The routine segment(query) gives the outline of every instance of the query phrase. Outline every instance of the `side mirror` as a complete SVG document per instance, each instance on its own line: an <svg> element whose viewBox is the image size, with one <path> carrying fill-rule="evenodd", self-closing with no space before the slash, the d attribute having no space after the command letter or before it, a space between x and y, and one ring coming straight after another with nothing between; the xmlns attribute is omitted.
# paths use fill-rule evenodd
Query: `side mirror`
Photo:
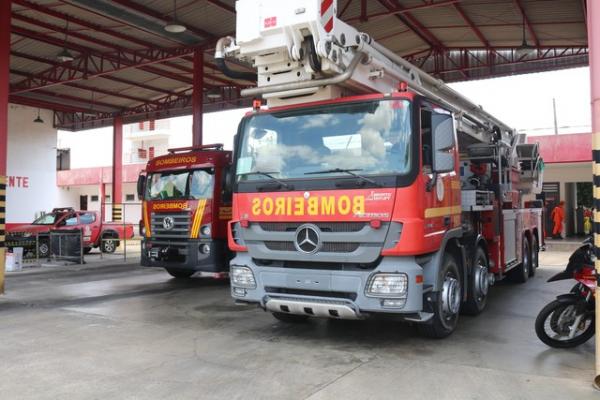
<svg viewBox="0 0 600 400"><path fill-rule="evenodd" d="M432 119L433 125L435 129L432 136L433 152L433 172L439 173L454 171L455 159L452 150L455 144L454 141L454 130L453 119L451 115L441 114L433 114Z"/></svg>
<svg viewBox="0 0 600 400"><path fill-rule="evenodd" d="M146 176L144 175L139 175L137 183L137 194L139 199L142 199L144 195L145 189Z"/></svg>

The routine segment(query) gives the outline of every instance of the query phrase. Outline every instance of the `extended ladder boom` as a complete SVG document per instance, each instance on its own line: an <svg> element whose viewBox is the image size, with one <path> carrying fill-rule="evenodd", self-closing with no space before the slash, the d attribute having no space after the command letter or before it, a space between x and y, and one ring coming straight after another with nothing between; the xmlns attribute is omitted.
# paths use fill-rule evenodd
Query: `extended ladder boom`
<svg viewBox="0 0 600 400"><path fill-rule="evenodd" d="M455 113L458 131L469 136L472 142L489 143L501 141L511 146L514 130L445 84L374 41L367 34L361 33L336 17L337 0L238 0L236 4L237 15L236 38L227 37L218 41L215 56L222 65L224 56L232 56L251 63L257 70L257 87L243 90L242 96L264 96L271 104L285 104L328 99L339 97L346 91L357 93L389 93L398 89L400 82L404 82L414 91L440 103Z"/></svg>

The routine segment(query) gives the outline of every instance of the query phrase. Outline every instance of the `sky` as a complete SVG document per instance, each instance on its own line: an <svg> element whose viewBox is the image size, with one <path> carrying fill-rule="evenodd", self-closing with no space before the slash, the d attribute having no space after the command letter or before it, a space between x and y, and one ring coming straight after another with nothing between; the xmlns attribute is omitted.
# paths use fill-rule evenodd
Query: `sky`
<svg viewBox="0 0 600 400"><path fill-rule="evenodd" d="M552 98L556 100L557 120L560 134L590 132L591 119L589 73L589 69L586 67L556 71L521 75L483 80L454 83L449 85L510 126L529 135L554 134ZM73 149L71 156L72 167L76 168L111 164L112 128L103 128L91 131L74 133L59 131L58 147L69 147ZM226 149L232 149L233 138L240 120L248 110L242 109L205 114L203 127L204 135L204 143L224 143ZM172 118L170 124L174 137L170 141L171 147L191 146L191 133L192 121L191 116ZM81 166L77 160L76 149L87 148L95 148L93 154L82 152Z"/></svg>

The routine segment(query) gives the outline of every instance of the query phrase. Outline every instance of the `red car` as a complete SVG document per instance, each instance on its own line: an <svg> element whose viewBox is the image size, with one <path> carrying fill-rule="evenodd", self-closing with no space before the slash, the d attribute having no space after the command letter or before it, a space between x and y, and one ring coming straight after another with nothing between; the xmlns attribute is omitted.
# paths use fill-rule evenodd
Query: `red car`
<svg viewBox="0 0 600 400"><path fill-rule="evenodd" d="M107 253L113 253L120 244L120 239L127 238L132 238L134 234L133 225L114 222L102 223L99 212L93 211L77 211L71 208L55 208L50 212L38 218L30 224L19 225L12 228L7 232L17 235L28 236L35 234L40 234L38 248L39 258L48 257L50 253L49 236L43 235L52 230L64 230L82 229L84 241L84 252L88 254L91 249L100 247L101 251Z"/></svg>

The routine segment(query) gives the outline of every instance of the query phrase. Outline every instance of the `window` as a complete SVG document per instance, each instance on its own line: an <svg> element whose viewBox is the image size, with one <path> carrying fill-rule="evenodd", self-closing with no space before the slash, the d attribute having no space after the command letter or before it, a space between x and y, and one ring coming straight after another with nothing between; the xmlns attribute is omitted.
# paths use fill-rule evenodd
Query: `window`
<svg viewBox="0 0 600 400"><path fill-rule="evenodd" d="M95 222L96 218L95 214L93 213L81 213L79 217L81 224L91 224Z"/></svg>
<svg viewBox="0 0 600 400"><path fill-rule="evenodd" d="M97 195L91 195L91 202L98 202L99 198L99 196Z"/></svg>
<svg viewBox="0 0 600 400"><path fill-rule="evenodd" d="M65 170L69 170L70 168L70 149L57 149L57 170L60 171Z"/></svg>
<svg viewBox="0 0 600 400"><path fill-rule="evenodd" d="M151 175L148 180L147 191L149 199L154 200L181 199L185 198L186 192L186 188L189 176L189 172L165 172L163 173L156 173Z"/></svg>
<svg viewBox="0 0 600 400"><path fill-rule="evenodd" d="M431 110L423 108L421 111L421 133L422 163L424 168L429 168L431 171L433 154L432 153L432 114Z"/></svg>
<svg viewBox="0 0 600 400"><path fill-rule="evenodd" d="M49 213L43 215L36 219L33 223L35 225L52 225L55 223L59 216L59 214L55 213Z"/></svg>
<svg viewBox="0 0 600 400"><path fill-rule="evenodd" d="M77 217L78 216L74 215L65 220L64 223L67 226L72 226L77 225L78 222Z"/></svg>
<svg viewBox="0 0 600 400"><path fill-rule="evenodd" d="M126 194L126 201L134 201L135 199L135 195L133 194Z"/></svg>
<svg viewBox="0 0 600 400"><path fill-rule="evenodd" d="M240 150L237 162L237 181L264 180L263 172L269 173L280 179L306 179L310 174L319 173L321 177L347 175L334 169L347 169L373 175L401 175L408 174L411 164L410 138L411 134L411 103L405 100L384 100L367 102L325 106L313 109L306 109L258 114L246 120L240 143Z"/></svg>
<svg viewBox="0 0 600 400"><path fill-rule="evenodd" d="M190 192L190 198L194 199L207 198L212 198L214 184L213 175L208 172L204 170L197 170L192 173Z"/></svg>

